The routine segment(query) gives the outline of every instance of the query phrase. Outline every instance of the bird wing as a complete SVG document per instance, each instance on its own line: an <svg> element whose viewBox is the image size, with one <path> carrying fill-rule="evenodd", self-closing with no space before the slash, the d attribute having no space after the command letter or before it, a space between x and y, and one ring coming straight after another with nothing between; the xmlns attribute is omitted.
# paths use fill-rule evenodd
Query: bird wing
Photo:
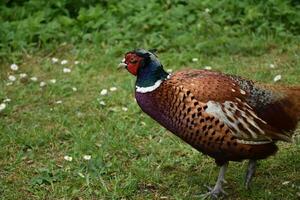
<svg viewBox="0 0 300 200"><path fill-rule="evenodd" d="M241 88L238 81L237 81L232 77L216 72L204 70L186 70L184 71L178 72L171 77L171 81L178 84L178 85L194 95L195 99L204 104L206 108L205 112L217 118L230 128L232 134L236 137L243 143L247 143L260 144L266 142L274 141L278 140L291 141L289 133L282 132L277 130L276 127L271 126L266 120L257 114L257 109L254 104L262 103L258 100L264 101L268 101L268 99L259 99L250 105L251 101L249 99L251 96L249 88ZM258 104L258 108L262 105Z"/></svg>

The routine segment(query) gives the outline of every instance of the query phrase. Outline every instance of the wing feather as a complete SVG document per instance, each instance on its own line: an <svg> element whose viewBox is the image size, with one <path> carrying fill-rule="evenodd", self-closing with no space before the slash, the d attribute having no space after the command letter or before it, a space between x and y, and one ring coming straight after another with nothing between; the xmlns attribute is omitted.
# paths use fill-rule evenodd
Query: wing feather
<svg viewBox="0 0 300 200"><path fill-rule="evenodd" d="M172 75L171 79L180 86L191 92L195 97L199 101L207 104L206 112L218 118L226 124L230 128L233 135L246 143L253 142L257 142L257 143L274 141L278 140L291 141L291 134L280 130L268 123L267 119L259 111L265 105L257 104L257 103L272 100L272 92L268 93L268 99L264 96L261 97L257 96L254 97L259 99L254 104L251 92L252 82L240 78L239 79L217 72L202 70L186 70ZM241 80L244 80L248 85L240 88ZM273 98L276 100L281 97L277 95Z"/></svg>

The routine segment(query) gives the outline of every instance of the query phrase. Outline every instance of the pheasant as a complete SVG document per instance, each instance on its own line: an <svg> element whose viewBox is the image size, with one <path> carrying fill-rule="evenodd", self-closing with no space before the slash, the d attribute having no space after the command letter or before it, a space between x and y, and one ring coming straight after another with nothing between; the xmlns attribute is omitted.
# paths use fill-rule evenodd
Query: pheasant
<svg viewBox="0 0 300 200"><path fill-rule="evenodd" d="M290 142L300 117L300 86L293 86L289 87L261 84L235 76L207 70L198 70L194 69L184 70L169 74L164 69L157 57L153 52L141 49L137 49L126 53L125 57L118 67L126 69L136 77L135 93L136 101L143 111L168 130L176 135L197 150L215 159L216 164L221 168L215 185L205 196L215 198L226 194L222 187L225 180L225 174L229 161L236 161L249 160L245 181L246 188L248 188L255 173L258 160L263 159L275 154L278 149L275 142L280 141Z"/></svg>

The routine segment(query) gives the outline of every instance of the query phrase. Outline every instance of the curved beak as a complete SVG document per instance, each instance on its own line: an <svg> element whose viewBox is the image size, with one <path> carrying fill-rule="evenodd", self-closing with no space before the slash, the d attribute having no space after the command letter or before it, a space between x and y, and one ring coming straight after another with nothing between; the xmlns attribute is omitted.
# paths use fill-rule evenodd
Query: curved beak
<svg viewBox="0 0 300 200"><path fill-rule="evenodd" d="M120 62L117 68L119 70L128 68L127 67L127 63L126 65L125 60L124 58L121 62L121 64Z"/></svg>

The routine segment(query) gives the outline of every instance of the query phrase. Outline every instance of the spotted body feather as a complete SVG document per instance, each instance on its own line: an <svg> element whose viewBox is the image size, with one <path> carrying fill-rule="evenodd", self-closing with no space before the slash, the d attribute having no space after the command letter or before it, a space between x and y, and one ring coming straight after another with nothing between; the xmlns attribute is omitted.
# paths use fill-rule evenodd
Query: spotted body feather
<svg viewBox="0 0 300 200"><path fill-rule="evenodd" d="M231 160L236 161L246 159L262 159L271 155L276 152L277 148L274 144L274 141L281 140L291 140L288 134L276 132L273 128L268 125L266 121L258 116L253 108L245 100L246 96L239 87L239 83L235 82L225 75L205 70L192 70L172 74L169 79L165 80L160 87L153 91L148 93L142 93L136 92L136 99L141 108L158 122L162 125L198 150L215 158L217 163L222 164L226 161ZM196 84L191 87L191 83ZM208 94L203 92L208 90Z"/></svg>

